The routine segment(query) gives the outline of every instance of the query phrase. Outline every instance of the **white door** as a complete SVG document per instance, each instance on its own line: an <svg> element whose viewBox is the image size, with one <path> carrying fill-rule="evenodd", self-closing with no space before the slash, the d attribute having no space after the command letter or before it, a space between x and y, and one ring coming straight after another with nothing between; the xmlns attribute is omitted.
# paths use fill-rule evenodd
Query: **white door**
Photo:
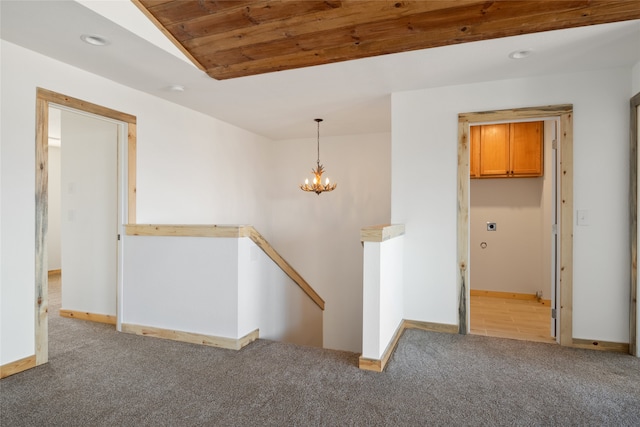
<svg viewBox="0 0 640 427"><path fill-rule="evenodd" d="M61 191L62 301L61 308L85 313L116 316L118 209L118 124L72 111L63 110L61 116Z"/></svg>

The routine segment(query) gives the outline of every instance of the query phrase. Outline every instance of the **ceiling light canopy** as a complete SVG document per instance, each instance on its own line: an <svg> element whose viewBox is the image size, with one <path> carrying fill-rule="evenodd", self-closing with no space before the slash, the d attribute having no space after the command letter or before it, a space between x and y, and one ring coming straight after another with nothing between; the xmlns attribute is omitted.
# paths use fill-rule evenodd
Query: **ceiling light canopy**
<svg viewBox="0 0 640 427"><path fill-rule="evenodd" d="M319 129L320 123L324 120L319 118L314 120L317 122L317 165L316 169L311 169L314 176L312 183L313 184L309 184L309 180L305 178L305 183L299 186L303 191L314 192L319 195L323 192L327 192L332 191L337 187L337 183L331 184L329 178L326 178L324 186L322 183L322 175L324 171L324 167L319 162L320 155L319 144Z"/></svg>

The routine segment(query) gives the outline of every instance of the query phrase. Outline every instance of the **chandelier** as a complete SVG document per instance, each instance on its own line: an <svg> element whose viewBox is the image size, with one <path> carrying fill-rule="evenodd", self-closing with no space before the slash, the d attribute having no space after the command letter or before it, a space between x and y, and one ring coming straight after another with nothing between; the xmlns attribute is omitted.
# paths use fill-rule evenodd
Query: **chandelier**
<svg viewBox="0 0 640 427"><path fill-rule="evenodd" d="M336 188L337 184L331 184L329 178L326 178L324 186L322 183L322 175L324 171L324 167L320 164L319 160L320 156L319 143L319 129L320 123L323 119L318 118L314 120L317 122L317 165L316 169L311 169L314 176L312 183L310 185L308 179L305 179L305 183L299 186L303 191L314 192L319 195L323 192L327 192L332 191Z"/></svg>

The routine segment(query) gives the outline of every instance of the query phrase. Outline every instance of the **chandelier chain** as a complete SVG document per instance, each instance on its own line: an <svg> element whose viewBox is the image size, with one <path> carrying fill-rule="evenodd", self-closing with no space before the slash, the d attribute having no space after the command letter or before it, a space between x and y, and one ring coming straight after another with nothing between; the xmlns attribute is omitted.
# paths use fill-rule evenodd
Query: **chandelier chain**
<svg viewBox="0 0 640 427"><path fill-rule="evenodd" d="M321 119L316 119L317 123L317 165L319 166L320 151L319 146L319 128Z"/></svg>

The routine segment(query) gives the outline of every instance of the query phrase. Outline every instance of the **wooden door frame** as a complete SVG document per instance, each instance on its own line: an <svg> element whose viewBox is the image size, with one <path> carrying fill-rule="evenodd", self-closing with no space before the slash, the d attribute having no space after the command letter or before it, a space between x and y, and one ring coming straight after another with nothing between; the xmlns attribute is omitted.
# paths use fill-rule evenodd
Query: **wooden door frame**
<svg viewBox="0 0 640 427"><path fill-rule="evenodd" d="M638 356L637 335L638 331L637 326L638 313L637 312L637 296L638 292L637 269L637 251L638 235L637 230L638 194L638 133L640 129L638 121L638 113L640 110L640 92L630 99L630 190L629 194L630 206L630 230L631 270L629 320L630 325L629 348L630 355Z"/></svg>
<svg viewBox="0 0 640 427"><path fill-rule="evenodd" d="M131 115L67 96L41 88L37 88L36 97L36 136L35 140L36 150L35 175L35 353L36 365L47 363L48 359L48 282L47 259L48 229L48 113L50 104L54 104L124 122L127 126L127 213L126 217L129 224L135 224L136 210L136 117Z"/></svg>
<svg viewBox="0 0 640 427"><path fill-rule="evenodd" d="M559 282L560 292L559 341L561 345L568 346L573 345L572 330L572 312L573 232L573 106L568 104L550 106L465 113L458 114L458 174L457 183L458 191L457 228L458 236L457 243L458 273L457 277L459 333L467 335L469 328L468 324L469 278L468 270L469 260L469 188L470 184L469 131L471 124L495 121L516 121L528 119L560 118L560 131L558 149L561 170L557 172L561 196L560 215L560 250L559 254L560 270Z"/></svg>

